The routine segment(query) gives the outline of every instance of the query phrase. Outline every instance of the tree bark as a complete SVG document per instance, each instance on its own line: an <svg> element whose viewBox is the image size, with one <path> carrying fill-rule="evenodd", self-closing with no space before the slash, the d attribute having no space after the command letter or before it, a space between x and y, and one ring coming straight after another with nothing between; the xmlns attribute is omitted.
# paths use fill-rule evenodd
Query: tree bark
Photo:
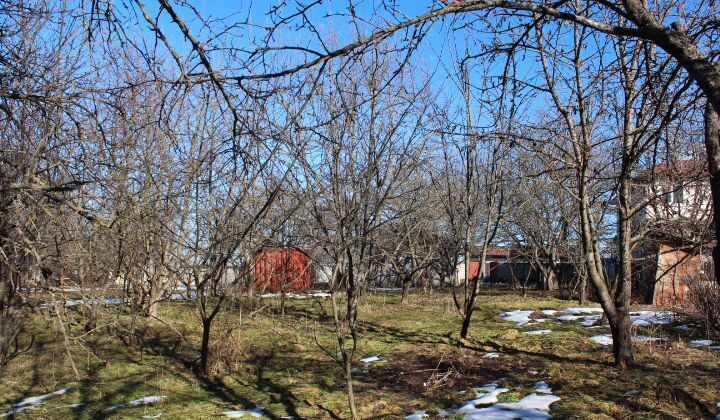
<svg viewBox="0 0 720 420"><path fill-rule="evenodd" d="M714 268L714 277L716 282L720 283L720 241L717 240L720 238L720 125L718 113L710 102L706 103L705 118L705 143L706 147L713 208L713 224L714 228L715 244L712 251L712 256Z"/></svg>
<svg viewBox="0 0 720 420"><path fill-rule="evenodd" d="M209 343L211 327L212 319L207 319L202 321L203 325L202 340L200 354L200 368L203 373L207 374L207 369L209 354Z"/></svg>

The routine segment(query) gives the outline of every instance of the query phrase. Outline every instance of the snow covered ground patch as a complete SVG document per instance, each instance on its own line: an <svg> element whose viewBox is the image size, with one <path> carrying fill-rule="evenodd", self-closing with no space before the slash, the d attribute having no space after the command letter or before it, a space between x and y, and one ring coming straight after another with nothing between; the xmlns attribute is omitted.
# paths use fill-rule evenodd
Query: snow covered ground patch
<svg viewBox="0 0 720 420"><path fill-rule="evenodd" d="M264 407L258 407L253 409L247 410L234 410L221 413L223 415L229 418L239 418L248 417L259 418L265 415L264 411Z"/></svg>
<svg viewBox="0 0 720 420"><path fill-rule="evenodd" d="M129 405L133 406L148 405L156 404L168 398L166 397L168 396L161 395L159 396L149 396L143 397L139 399L133 400L129 402Z"/></svg>
<svg viewBox="0 0 720 420"><path fill-rule="evenodd" d="M526 331L523 333L530 335L541 335L548 334L552 332L552 330L548 329L541 329L543 330L538 330Z"/></svg>
<svg viewBox="0 0 720 420"><path fill-rule="evenodd" d="M415 413L405 416L405 420L420 420L426 417L429 417L427 413L424 411L416 411Z"/></svg>
<svg viewBox="0 0 720 420"><path fill-rule="evenodd" d="M369 356L359 360L363 363L367 366L368 366L373 363L380 362L385 362L385 360L381 360L380 355L375 355L373 356Z"/></svg>
<svg viewBox="0 0 720 420"><path fill-rule="evenodd" d="M440 418L455 415L461 415L466 419L481 419L485 420L502 419L550 419L550 405L561 398L552 394L552 389L543 381L537 382L534 388L536 392L525 396L517 402L509 403L498 403L498 395L509 391L508 388L499 387L497 381L474 389L477 397L452 409L442 410L439 414ZM406 416L406 419L414 420L423 418Z"/></svg>
<svg viewBox="0 0 720 420"><path fill-rule="evenodd" d="M153 405L161 402L167 399L169 397L162 395L153 395L144 397L134 400L130 401L126 404L122 403L111 406L102 411L108 413L120 409L125 408L129 406L134 407L146 405Z"/></svg>
<svg viewBox="0 0 720 420"><path fill-rule="evenodd" d="M13 404L12 409L8 412L0 415L0 417L7 417L14 416L17 414L26 410L31 410L36 408L44 402L48 398L58 395L62 395L69 391L69 388L64 388L50 393L26 398L17 404Z"/></svg>
<svg viewBox="0 0 720 420"><path fill-rule="evenodd" d="M663 325L668 324L676 320L676 314L669 311L639 311L630 313L630 317L633 324L637 326L648 326L656 324L660 324Z"/></svg>
<svg viewBox="0 0 720 420"><path fill-rule="evenodd" d="M501 317L508 321L517 323L517 325L524 325L530 322L530 317L534 311L530 310L515 310L511 311L502 312Z"/></svg>
<svg viewBox="0 0 720 420"><path fill-rule="evenodd" d="M499 357L499 353L495 352L488 352L482 357L485 358L497 358Z"/></svg>
<svg viewBox="0 0 720 420"><path fill-rule="evenodd" d="M613 340L611 334L604 334L600 335L593 336L588 339L602 345L608 346L613 344ZM652 337L641 335L633 337L633 341L640 342L652 342L664 340L662 337Z"/></svg>
<svg viewBox="0 0 720 420"><path fill-rule="evenodd" d="M711 340L693 340L689 342L690 346L696 348L705 348L715 350L720 350L720 343L716 344Z"/></svg>
<svg viewBox="0 0 720 420"><path fill-rule="evenodd" d="M635 395L639 393L639 391L637 390L629 390L623 394L623 397L628 398Z"/></svg>
<svg viewBox="0 0 720 420"><path fill-rule="evenodd" d="M602 314L603 310L602 308L590 307L575 307L571 308L567 308L561 311L573 315L583 315L594 314L598 313Z"/></svg>
<svg viewBox="0 0 720 420"><path fill-rule="evenodd" d="M598 335L590 337L589 339L594 342L603 345L612 345L613 342L612 337L610 334L604 334L602 335Z"/></svg>

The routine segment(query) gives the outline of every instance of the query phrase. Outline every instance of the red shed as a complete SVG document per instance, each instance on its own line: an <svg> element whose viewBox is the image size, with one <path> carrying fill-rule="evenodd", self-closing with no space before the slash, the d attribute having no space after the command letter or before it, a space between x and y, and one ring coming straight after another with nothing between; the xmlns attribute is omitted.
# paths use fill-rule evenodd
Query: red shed
<svg viewBox="0 0 720 420"><path fill-rule="evenodd" d="M276 293L282 291L303 292L308 291L314 280L314 272L309 256L304 252L296 248L276 248L262 251L255 256L254 272L255 276L254 287L256 291Z"/></svg>

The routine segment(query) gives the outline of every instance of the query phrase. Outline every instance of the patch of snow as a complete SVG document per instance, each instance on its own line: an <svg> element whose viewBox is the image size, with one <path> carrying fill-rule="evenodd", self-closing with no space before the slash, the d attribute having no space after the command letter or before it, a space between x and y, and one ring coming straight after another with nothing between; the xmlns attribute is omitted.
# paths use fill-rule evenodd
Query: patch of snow
<svg viewBox="0 0 720 420"><path fill-rule="evenodd" d="M506 388L502 388L497 386L497 382L493 382L482 387L474 389L476 393L476 398L469 402L475 405L479 405L494 404L498 402L498 395L510 391Z"/></svg>
<svg viewBox="0 0 720 420"><path fill-rule="evenodd" d="M650 337L642 335L637 335L639 336L634 337L634 340L640 342L646 342L661 341L662 339L663 338L655 337Z"/></svg>
<svg viewBox="0 0 720 420"><path fill-rule="evenodd" d="M590 337L590 340L602 345L612 345L613 343L612 335L608 334L601 334L603 335L598 335ZM639 342L647 342L660 341L664 338L656 337L650 337L642 335L634 336L632 340Z"/></svg>
<svg viewBox="0 0 720 420"><path fill-rule="evenodd" d="M559 311L551 309L546 309L548 310L542 310L541 312L546 315L550 315L550 316L554 315Z"/></svg>
<svg viewBox="0 0 720 420"><path fill-rule="evenodd" d="M66 393L70 388L64 388L50 393L26 398L16 404L13 404L11 411L0 415L0 417L7 417L16 415L16 414L26 410L31 410L36 408L44 402L48 398L55 395L62 395Z"/></svg>
<svg viewBox="0 0 720 420"><path fill-rule="evenodd" d="M501 317L508 321L517 323L517 325L522 325L527 324L530 320L530 315L535 311L529 310L515 310L513 311L507 311L502 313Z"/></svg>
<svg viewBox="0 0 720 420"><path fill-rule="evenodd" d="M121 403L121 404L114 405L106 408L102 411L105 412L110 412L114 411L118 409L125 408L126 406L126 405Z"/></svg>
<svg viewBox="0 0 720 420"><path fill-rule="evenodd" d="M695 329L694 326L688 325L679 325L681 326L676 326L675 328L682 331L689 332Z"/></svg>
<svg viewBox="0 0 720 420"><path fill-rule="evenodd" d="M370 364L374 362L380 362L384 361L380 359L380 355L376 355L374 356L370 356L359 360L363 363L367 365L368 364Z"/></svg>
<svg viewBox="0 0 720 420"><path fill-rule="evenodd" d="M534 388L536 392L544 394L551 394L553 390L549 387L545 381L540 381L535 383Z"/></svg>
<svg viewBox="0 0 720 420"><path fill-rule="evenodd" d="M602 345L611 345L613 344L613 340L611 335L609 334L602 334L604 335L599 335L593 336L589 338L590 340Z"/></svg>
<svg viewBox="0 0 720 420"><path fill-rule="evenodd" d="M241 418L245 416L250 416L255 418L259 418L265 415L264 411L264 407L258 407L253 409L247 410L234 410L221 413L223 415L229 418Z"/></svg>
<svg viewBox="0 0 720 420"><path fill-rule="evenodd" d="M563 312L574 315L602 313L603 309L602 308L586 307L576 307L574 308L567 308L563 310Z"/></svg>
<svg viewBox="0 0 720 420"><path fill-rule="evenodd" d="M497 358L499 357L499 353L495 352L488 352L482 357L485 358Z"/></svg>
<svg viewBox="0 0 720 420"><path fill-rule="evenodd" d="M148 396L128 402L131 406L148 405L156 404L168 398L169 397L162 395L158 395L160 396Z"/></svg>
<svg viewBox="0 0 720 420"><path fill-rule="evenodd" d="M538 410L546 413L550 410L550 405L555 402L560 400L561 398L554 395L540 395L533 393L523 398L519 401L515 403L508 403L498 404L499 407L512 410Z"/></svg>
<svg viewBox="0 0 720 420"><path fill-rule="evenodd" d="M498 388L497 381L475 389L478 397L456 408L443 410L438 413L441 418L454 414L462 414L465 419L480 419L485 420L504 419L550 419L549 406L561 398L552 395L552 391L543 380L535 384L536 392L543 394L534 393L526 396L516 403L497 403L497 397L500 393L508 392L508 388Z"/></svg>
<svg viewBox="0 0 720 420"><path fill-rule="evenodd" d="M627 398L635 395L639 393L639 391L637 390L629 390L623 394L623 397Z"/></svg>
<svg viewBox="0 0 720 420"><path fill-rule="evenodd" d="M569 308L562 311L567 315L562 315L556 318L561 321L579 321L578 324L582 326L590 328L601 319L601 315L595 313L599 311L602 312L602 308Z"/></svg>
<svg viewBox="0 0 720 420"><path fill-rule="evenodd" d="M698 348L711 346L714 342L711 340L693 340L688 343L692 347Z"/></svg>
<svg viewBox="0 0 720 420"><path fill-rule="evenodd" d="M632 323L637 326L649 326L655 324L661 324L663 325L668 324L674 321L676 317L675 313L668 311L640 311L636 312L632 312L630 316Z"/></svg>
<svg viewBox="0 0 720 420"><path fill-rule="evenodd" d="M523 333L530 335L541 335L548 334L552 332L552 330L548 329L541 329L543 330L538 330L526 331Z"/></svg>
<svg viewBox="0 0 720 420"><path fill-rule="evenodd" d="M428 417L428 414L424 411L416 411L415 413L405 416L405 420L420 420L426 417Z"/></svg>
<svg viewBox="0 0 720 420"><path fill-rule="evenodd" d="M130 406L135 407L143 405L151 405L156 404L168 398L167 396L161 395L153 395L144 397L134 400L130 401L126 404L122 403L111 406L104 409L103 412L110 412Z"/></svg>

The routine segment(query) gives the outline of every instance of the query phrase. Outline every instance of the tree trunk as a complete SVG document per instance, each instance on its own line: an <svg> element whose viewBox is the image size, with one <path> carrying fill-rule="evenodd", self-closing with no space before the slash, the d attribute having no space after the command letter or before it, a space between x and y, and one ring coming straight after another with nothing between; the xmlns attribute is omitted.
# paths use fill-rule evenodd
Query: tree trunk
<svg viewBox="0 0 720 420"><path fill-rule="evenodd" d="M579 287L578 294L578 301L580 305L582 305L586 303L587 299L586 293L587 289L587 278L585 274L581 272L580 277Z"/></svg>
<svg viewBox="0 0 720 420"><path fill-rule="evenodd" d="M201 361L200 366L202 372L207 374L207 369L209 354L209 344L211 327L212 319L207 319L202 322L203 324L202 341L201 345L200 356Z"/></svg>
<svg viewBox="0 0 720 420"><path fill-rule="evenodd" d="M462 339L466 339L469 331L469 327L471 319L471 314L467 314L463 319L460 335Z"/></svg>
<svg viewBox="0 0 720 420"><path fill-rule="evenodd" d="M346 382L347 390L348 402L351 412L352 419L360 419L357 410L355 402L353 385L352 380L352 367L350 358L346 357L345 362L344 371L345 369Z"/></svg>
<svg viewBox="0 0 720 420"><path fill-rule="evenodd" d="M476 301L478 293L478 286L480 275L478 272L478 277L472 281L472 286L471 293L467 301L465 310L465 314L463 318L460 335L462 339L466 339L469 331L470 324Z"/></svg>
<svg viewBox="0 0 720 420"><path fill-rule="evenodd" d="M613 352L616 365L619 369L624 370L634 363L634 357L632 347L632 341L631 326L628 308L618 307L616 320L614 320L608 316L608 320L613 338Z"/></svg>
<svg viewBox="0 0 720 420"><path fill-rule="evenodd" d="M158 314L159 298L160 300L159 293L157 286L154 283L150 288L149 300L147 310L147 315L152 318L157 318Z"/></svg>
<svg viewBox="0 0 720 420"><path fill-rule="evenodd" d="M607 316L613 336L613 343L616 366L623 370L634 363L634 359L630 334L629 301L628 303L629 294L628 290L629 284L623 281L613 299L599 265L599 251L596 246L594 235L592 231L592 221L589 204L585 191L586 179L583 173L580 178L580 228L587 275L592 283L597 294L604 312Z"/></svg>
<svg viewBox="0 0 720 420"><path fill-rule="evenodd" d="M712 256L714 268L714 277L716 282L720 283L720 178L720 123L718 114L710 102L706 104L705 117L705 141L710 179L711 190L713 209L713 224L714 228L715 244L712 251Z"/></svg>
<svg viewBox="0 0 720 420"><path fill-rule="evenodd" d="M410 293L410 281L404 281L403 284L403 292L401 297L400 295L400 302L402 305L406 301L408 296Z"/></svg>

